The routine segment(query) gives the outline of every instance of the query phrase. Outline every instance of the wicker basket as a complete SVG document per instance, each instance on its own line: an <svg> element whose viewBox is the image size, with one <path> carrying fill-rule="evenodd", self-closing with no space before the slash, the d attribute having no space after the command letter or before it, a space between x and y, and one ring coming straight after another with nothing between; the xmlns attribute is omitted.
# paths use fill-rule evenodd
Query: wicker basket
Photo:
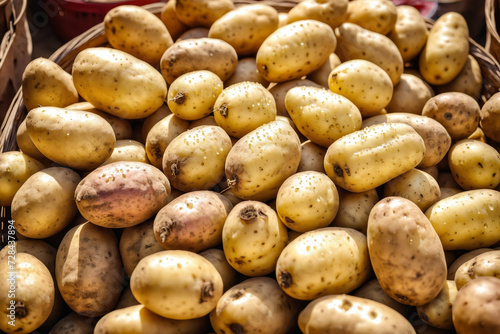
<svg viewBox="0 0 500 334"><path fill-rule="evenodd" d="M496 15L499 5L499 0L485 0L485 19L487 32L486 33L486 41L485 48L494 56L496 60L500 60L500 37L497 30Z"/></svg>

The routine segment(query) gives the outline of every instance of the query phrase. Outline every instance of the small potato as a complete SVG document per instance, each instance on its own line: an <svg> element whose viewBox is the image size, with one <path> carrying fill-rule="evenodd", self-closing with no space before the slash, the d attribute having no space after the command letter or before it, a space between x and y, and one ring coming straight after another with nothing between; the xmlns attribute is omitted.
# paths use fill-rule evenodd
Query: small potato
<svg viewBox="0 0 500 334"><path fill-rule="evenodd" d="M114 310L122 309L130 306L139 305L140 303L136 300L131 291L130 286L127 286L123 291L120 297L120 298L115 306Z"/></svg>
<svg viewBox="0 0 500 334"><path fill-rule="evenodd" d="M257 68L261 75L267 80L271 82L282 82L300 78L308 74L322 66L328 59L330 54L334 52L337 44L336 38L332 28L326 24L316 20L309 19L294 22L279 28L266 38L260 47L256 55Z"/></svg>
<svg viewBox="0 0 500 334"><path fill-rule="evenodd" d="M200 119L212 113L215 102L223 89L223 82L215 73L205 70L200 70L187 73L182 75L173 81L169 89L167 96L167 103L173 114L182 119L189 120L195 120Z"/></svg>
<svg viewBox="0 0 500 334"><path fill-rule="evenodd" d="M328 82L329 76L333 69L342 63L340 59L335 53L331 53L329 58L321 67L307 75L307 79L312 81L323 87L328 88Z"/></svg>
<svg viewBox="0 0 500 334"><path fill-rule="evenodd" d="M500 183L500 153L490 145L474 139L464 139L455 143L450 149L447 156L450 170L455 180L462 188L466 190L487 188L492 189L496 188Z"/></svg>
<svg viewBox="0 0 500 334"><path fill-rule="evenodd" d="M176 40L176 42L189 39L208 38L209 30L209 28L203 27L195 27L187 30L179 36Z"/></svg>
<svg viewBox="0 0 500 334"><path fill-rule="evenodd" d="M22 91L23 102L28 111L34 108L42 106L65 107L71 104L78 102L78 93L73 83L72 76L63 69L60 65L49 59L40 57L31 61L26 67L23 72L22 79Z"/></svg>
<svg viewBox="0 0 500 334"><path fill-rule="evenodd" d="M364 298L386 305L395 310L407 318L408 318L410 307L407 305L400 303L386 294L380 285L380 284L376 278L363 284L359 289L355 290L356 291L351 294L357 297Z"/></svg>
<svg viewBox="0 0 500 334"><path fill-rule="evenodd" d="M334 183L326 174L312 171L308 171L295 174L286 179L279 189L276 199L276 210L281 220L289 229L300 232L304 232L328 226L332 222L336 215L339 207L339 197L337 189Z"/></svg>
<svg viewBox="0 0 500 334"><path fill-rule="evenodd" d="M0 206L10 206L14 195L29 177L39 171L45 168L43 164L37 160L19 151L8 151L0 153Z"/></svg>
<svg viewBox="0 0 500 334"><path fill-rule="evenodd" d="M500 92L490 97L483 105L480 111L480 125L486 136L491 139L497 142L500 142L500 131L498 131L500 124Z"/></svg>
<svg viewBox="0 0 500 334"><path fill-rule="evenodd" d="M500 279L491 277L480 277L473 280L462 288L457 294L452 307L452 314L453 324L457 334L480 333L487 333L496 334L500 333L500 320L498 316L500 307Z"/></svg>
<svg viewBox="0 0 500 334"><path fill-rule="evenodd" d="M394 43L400 52L404 62L408 62L414 59L420 52L425 45L427 40L428 32L425 20L424 18L417 8L407 5L398 5L396 8L397 17L395 26L388 36Z"/></svg>
<svg viewBox="0 0 500 334"><path fill-rule="evenodd" d="M175 0L175 12L179 20L190 27L196 27L198 26L209 27L222 16L228 12L233 11L235 7L232 0L219 0L215 1L211 0Z"/></svg>
<svg viewBox="0 0 500 334"><path fill-rule="evenodd" d="M86 317L78 314L74 312L70 312L69 314L61 318L51 329L49 333L52 334L65 334L69 333L74 334L93 334L95 325L97 319L93 318Z"/></svg>
<svg viewBox="0 0 500 334"><path fill-rule="evenodd" d="M457 270L455 274L454 281L456 284L456 288L459 290L471 281L479 277L488 276L500 278L500 250L493 250L479 254L461 265Z"/></svg>
<svg viewBox="0 0 500 334"><path fill-rule="evenodd" d="M362 1L350 1L348 5L346 22L354 23L366 29L385 35L391 32L394 28L397 22L397 7L393 2L384 0L364 0Z"/></svg>
<svg viewBox="0 0 500 334"><path fill-rule="evenodd" d="M446 92L460 92L469 95L475 99L479 99L481 92L482 88L483 80L481 69L477 60L473 56L469 54L466 62L459 74L450 82L447 84L434 86L438 94Z"/></svg>
<svg viewBox="0 0 500 334"><path fill-rule="evenodd" d="M393 93L393 85L390 77L383 69L372 62L362 59L354 59L343 62L333 69L329 76L328 85L331 91L347 98L357 106L363 117L368 117L378 113L390 103ZM355 3L372 1L372 0L354 1ZM379 2L386 2L381 0Z"/></svg>
<svg viewBox="0 0 500 334"><path fill-rule="evenodd" d="M82 179L75 190L75 199L79 212L88 220L97 225L110 228L123 228L133 226L145 221L154 215L166 204L171 191L170 184L166 176L158 169L148 164L134 161L119 161L99 167Z"/></svg>
<svg viewBox="0 0 500 334"><path fill-rule="evenodd" d="M236 270L246 276L261 276L269 274L275 270L276 262L288 239L286 227L280 220L276 212L269 206L263 202L255 201L243 201L234 206L234 207L228 215L223 227L222 234L222 240L224 253L229 264Z"/></svg>
<svg viewBox="0 0 500 334"><path fill-rule="evenodd" d="M134 161L138 162L149 163L145 149L144 145L141 143L130 139L128 140L117 140L115 146L111 155L102 165L109 164L114 162L123 161Z"/></svg>
<svg viewBox="0 0 500 334"><path fill-rule="evenodd" d="M306 0L298 2L298 3L288 11L287 20L287 24L301 20L311 19L326 23L333 29L334 29L346 20L347 16L348 0Z"/></svg>
<svg viewBox="0 0 500 334"><path fill-rule="evenodd" d="M311 171L315 171L325 173L324 166L324 157L326 153L326 148L315 144L309 140L307 140L301 144L301 159L298 167L297 172Z"/></svg>
<svg viewBox="0 0 500 334"><path fill-rule="evenodd" d="M454 195L463 191L463 189L459 188L446 187L442 187L440 188L441 192L441 199L443 199Z"/></svg>
<svg viewBox="0 0 500 334"><path fill-rule="evenodd" d="M42 170L32 175L21 187L16 193L12 201L11 212L17 232L29 238L42 239L56 234L64 229L74 217L77 211L74 199L75 190L81 179L79 175L74 171L68 168L62 167L50 167Z"/></svg>
<svg viewBox="0 0 500 334"><path fill-rule="evenodd" d="M134 5L121 5L113 8L107 12L103 20L105 36L112 47L119 50L124 51L154 66L158 65L165 50L173 44L173 40L167 28L161 19L150 11L142 7Z"/></svg>
<svg viewBox="0 0 500 334"><path fill-rule="evenodd" d="M385 108L388 113L408 113L420 115L422 114L422 110L426 102L435 95L434 90L423 80L415 75L407 73L403 73L398 84L394 86L392 97L389 103ZM408 103L408 101L412 101L412 103Z"/></svg>
<svg viewBox="0 0 500 334"><path fill-rule="evenodd" d="M183 74L194 71L201 70L207 70L217 74L222 81L226 80L235 72L238 60L238 56L234 48L227 42L218 39L205 37L206 38L193 38L177 41L170 47L166 50L161 59L160 65L161 73L168 84L172 84L174 80Z"/></svg>
<svg viewBox="0 0 500 334"><path fill-rule="evenodd" d="M333 294L350 293L367 281L372 273L367 247L366 236L362 233L349 228L335 227L326 227L303 233L288 244L279 256L276 266L276 278L282 289L293 298L303 300L312 300L322 296Z"/></svg>
<svg viewBox="0 0 500 334"><path fill-rule="evenodd" d="M177 15L175 11L175 1L167 1L167 2L160 12L160 18L163 23L166 27L172 39L175 40L184 32L190 28L178 19Z"/></svg>
<svg viewBox="0 0 500 334"><path fill-rule="evenodd" d="M217 303L223 292L223 282L220 274L212 263L197 253L181 250L166 250L146 256L139 262L130 279L130 286L133 294L140 303L155 313L163 317L178 320L195 319L206 315L215 308Z"/></svg>
<svg viewBox="0 0 500 334"><path fill-rule="evenodd" d="M215 267L221 276L223 283L223 292L225 292L230 288L235 285L239 282L240 275L228 262L223 251L218 248L211 248L198 253L202 256L211 262Z"/></svg>
<svg viewBox="0 0 500 334"><path fill-rule="evenodd" d="M426 323L434 327L444 329L453 329L452 312L452 306L458 291L454 280L447 280L443 288L434 300L426 304L417 306L417 311L420 318Z"/></svg>
<svg viewBox="0 0 500 334"><path fill-rule="evenodd" d="M181 134L172 140L164 152L162 165L163 171L168 178L172 186L177 189L185 192L197 190L206 190L210 189L220 182L224 176L224 170L226 159L232 147L231 139L223 129L217 126L204 125L196 127Z"/></svg>
<svg viewBox="0 0 500 334"><path fill-rule="evenodd" d="M233 206L227 198L215 192L206 190L200 191L191 191L176 198L163 207L155 216L153 228L154 236L159 244L165 249L173 249L186 250L198 253L201 251L217 246L222 243L222 230L227 217Z"/></svg>
<svg viewBox="0 0 500 334"><path fill-rule="evenodd" d="M367 229L367 225L370 212L374 205L380 200L376 189L372 189L364 192L354 193L341 189L339 189L339 210L334 220L331 225L332 226L351 228L361 232L366 235Z"/></svg>
<svg viewBox="0 0 500 334"><path fill-rule="evenodd" d="M285 103L285 99L287 92L291 89L295 87L304 86L308 86L321 88L322 86L310 80L306 79L296 79L287 81L270 86L269 90L273 96L276 103L277 115L290 117L286 109Z"/></svg>
<svg viewBox="0 0 500 334"><path fill-rule="evenodd" d="M253 57L245 57L238 60L237 66L234 72L224 83L224 87L227 87L233 84L247 81L260 83L262 85L267 88L269 85L269 81L268 81L262 77L257 69L256 59Z"/></svg>
<svg viewBox="0 0 500 334"><path fill-rule="evenodd" d="M314 300L310 303L300 312L298 320L299 326L303 333L317 334L328 333L340 333L349 329L348 333L364 334L383 333L415 334L416 332L411 323L399 313L391 308L381 303L369 299L348 295L339 294L321 297Z"/></svg>
<svg viewBox="0 0 500 334"><path fill-rule="evenodd" d="M217 124L226 131L228 135L238 138L240 138L264 124L275 120L277 114L275 101L271 93L265 87L258 83L254 82L241 82L225 88L220 94L216 100L214 106L214 117Z"/></svg>
<svg viewBox="0 0 500 334"><path fill-rule="evenodd" d="M217 126L217 124L213 115L208 115L210 116L204 116L206 117L197 120L191 121L188 129L192 129L196 127L204 125Z"/></svg>
<svg viewBox="0 0 500 334"><path fill-rule="evenodd" d="M259 48L266 38L278 28L279 20L278 11L270 5L256 3L254 4L242 5L227 13L218 19L210 26L209 37L224 40L234 47L239 57L242 57L256 54Z"/></svg>
<svg viewBox="0 0 500 334"><path fill-rule="evenodd" d="M438 295L446 281L447 269L444 251L439 238L431 223L418 206L409 200L401 197L385 197L374 206L370 213L367 230L367 240L369 253L374 272L378 279L383 290L390 296L401 303L414 306L422 305L430 302Z"/></svg>
<svg viewBox="0 0 500 334"><path fill-rule="evenodd" d="M491 248L479 248L467 252L463 254L454 260L448 267L448 280L453 280L455 279L455 275L459 267L463 264L477 256L483 253L493 251L493 249Z"/></svg>
<svg viewBox="0 0 500 334"><path fill-rule="evenodd" d="M218 333L251 333L274 334L284 334L289 333L294 327L297 315L299 310L297 302L285 294L273 278L266 277L249 278L229 289L219 300L216 307L210 314L210 321L213 329Z"/></svg>

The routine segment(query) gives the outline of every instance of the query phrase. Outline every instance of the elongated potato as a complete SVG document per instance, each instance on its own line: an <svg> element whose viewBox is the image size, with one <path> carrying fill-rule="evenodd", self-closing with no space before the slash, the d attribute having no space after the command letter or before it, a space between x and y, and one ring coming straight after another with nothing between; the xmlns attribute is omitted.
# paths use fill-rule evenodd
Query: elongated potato
<svg viewBox="0 0 500 334"><path fill-rule="evenodd" d="M334 29L342 23L344 22L347 16L348 0L306 0L299 2L289 10L287 17L287 24L301 20L311 19L326 23L333 29Z"/></svg>
<svg viewBox="0 0 500 334"><path fill-rule="evenodd" d="M424 46L427 40L428 32L425 20L417 8L407 5L400 5L396 7L397 18L395 26L388 36L394 43L400 52L404 61L406 62L410 61L416 57Z"/></svg>
<svg viewBox="0 0 500 334"><path fill-rule="evenodd" d="M364 0L362 1L350 1L348 5L346 22L354 23L366 29L385 35L392 31L396 24L398 15L396 6L393 2L384 0Z"/></svg>

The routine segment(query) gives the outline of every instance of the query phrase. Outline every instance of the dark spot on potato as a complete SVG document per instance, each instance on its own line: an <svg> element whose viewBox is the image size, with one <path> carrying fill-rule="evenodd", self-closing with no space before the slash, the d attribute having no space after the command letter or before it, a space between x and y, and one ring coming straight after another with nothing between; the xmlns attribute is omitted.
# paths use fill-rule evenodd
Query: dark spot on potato
<svg viewBox="0 0 500 334"><path fill-rule="evenodd" d="M345 311L346 311L346 312L350 310L353 305L352 302L347 299L344 299L342 302L341 308Z"/></svg>
<svg viewBox="0 0 500 334"><path fill-rule="evenodd" d="M229 324L228 326L232 333L236 334L240 334L244 333L242 325L235 323L231 323L233 324Z"/></svg>
<svg viewBox="0 0 500 334"><path fill-rule="evenodd" d="M200 295L200 304L206 302L214 296L214 286L212 282L203 282Z"/></svg>
<svg viewBox="0 0 500 334"><path fill-rule="evenodd" d="M172 101L179 105L183 104L186 100L186 95L184 94L185 93L179 92L173 97Z"/></svg>
<svg viewBox="0 0 500 334"><path fill-rule="evenodd" d="M444 118L447 120L451 120L452 118L452 114L448 112L447 111L444 115Z"/></svg>
<svg viewBox="0 0 500 334"><path fill-rule="evenodd" d="M178 222L174 220L168 220L164 222L164 223L160 228L160 234L161 242L164 243L171 233L173 229L177 226Z"/></svg>
<svg viewBox="0 0 500 334"><path fill-rule="evenodd" d="M333 166L335 174L339 177L343 177L343 171L341 167L338 165L336 164Z"/></svg>
<svg viewBox="0 0 500 334"><path fill-rule="evenodd" d="M286 271L281 271L280 269L280 272L278 274L278 281L281 287L286 289L286 288L290 287L293 283L293 279L290 273Z"/></svg>
<svg viewBox="0 0 500 334"><path fill-rule="evenodd" d="M250 221L256 219L258 216L259 212L253 205L249 205L240 210L239 217L241 219L246 221Z"/></svg>
<svg viewBox="0 0 500 334"><path fill-rule="evenodd" d="M296 223L290 218L289 217L285 217L285 221L288 223L293 225L294 224Z"/></svg>
<svg viewBox="0 0 500 334"><path fill-rule="evenodd" d="M419 316L424 322L428 322L429 320L427 315L423 312L419 312Z"/></svg>
<svg viewBox="0 0 500 334"><path fill-rule="evenodd" d="M242 291L238 291L236 292L230 296L231 299L236 300L243 296L243 292Z"/></svg>
<svg viewBox="0 0 500 334"><path fill-rule="evenodd" d="M28 309L27 309L22 301L17 301L15 304L15 314L16 318L20 319L26 317L28 314Z"/></svg>

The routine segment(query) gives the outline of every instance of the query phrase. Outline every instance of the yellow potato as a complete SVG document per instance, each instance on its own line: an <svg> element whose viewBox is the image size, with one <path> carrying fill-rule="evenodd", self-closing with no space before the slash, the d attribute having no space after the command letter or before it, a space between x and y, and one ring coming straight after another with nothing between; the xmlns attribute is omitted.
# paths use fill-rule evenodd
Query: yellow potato
<svg viewBox="0 0 500 334"><path fill-rule="evenodd" d="M267 88L269 85L269 81L268 81L262 77L257 69L256 60L254 57L239 58L236 69L232 75L224 83L224 87L227 87L233 84L246 81L256 82L262 85Z"/></svg>
<svg viewBox="0 0 500 334"><path fill-rule="evenodd" d="M427 40L428 32L425 20L417 8L407 5L400 5L396 7L397 18L395 26L388 36L394 43L400 52L404 61L406 62L410 61L416 57L424 46Z"/></svg>
<svg viewBox="0 0 500 334"><path fill-rule="evenodd" d="M402 73L400 80L394 87L392 97L389 103L385 108L388 113L392 113L401 112L421 115L423 107L428 100L435 95L434 90L423 80L417 76L409 73ZM408 103L408 101L412 101L412 103Z"/></svg>
<svg viewBox="0 0 500 334"><path fill-rule="evenodd" d="M159 109L149 116L144 119L143 120L141 128L141 142L145 144L147 136L152 127L161 120L172 113L168 107L168 106L165 102Z"/></svg>
<svg viewBox="0 0 500 334"><path fill-rule="evenodd" d="M108 164L119 161L134 161L146 163L149 163L145 149L144 145L142 143L132 140L117 140L115 146L111 155L102 165Z"/></svg>
<svg viewBox="0 0 500 334"><path fill-rule="evenodd" d="M48 165L50 164L50 160L45 157L37 148L29 136L26 125L26 117L19 125L17 129L16 136L16 142L18 147L20 151L29 156L41 162Z"/></svg>
<svg viewBox="0 0 500 334"><path fill-rule="evenodd" d="M166 27L170 34L172 39L175 40L184 32L190 28L179 20L175 11L175 1L167 1L167 2L160 12L160 18L163 23Z"/></svg>
<svg viewBox="0 0 500 334"><path fill-rule="evenodd" d="M209 27L218 19L228 12L233 11L235 6L232 0L175 0L175 12L179 20L190 27L199 27L197 26Z"/></svg>
<svg viewBox="0 0 500 334"><path fill-rule="evenodd" d="M299 2L289 10L287 17L287 24L301 20L311 19L326 23L333 29L334 29L342 23L344 22L347 16L348 0L305 0Z"/></svg>
<svg viewBox="0 0 500 334"><path fill-rule="evenodd" d="M494 250L491 248L479 248L469 251L468 251L456 258L448 267L448 280L454 280L456 272L461 265L480 254Z"/></svg>
<svg viewBox="0 0 500 334"><path fill-rule="evenodd" d="M478 62L474 57L475 56L469 54L466 62L459 74L451 81L447 84L434 86L438 94L446 92L461 92L471 96L475 99L479 99L481 92L483 84L483 79L480 66Z"/></svg>
<svg viewBox="0 0 500 334"><path fill-rule="evenodd" d="M238 272L229 264L226 258L223 250L218 248L211 248L198 253L202 256L211 262L215 266L217 270L220 274L223 281L223 291L226 292L230 288L235 285L240 281L240 276Z"/></svg>
<svg viewBox="0 0 500 334"><path fill-rule="evenodd" d="M203 27L195 27L187 30L179 36L176 40L176 42L189 39L208 38L209 30L209 28Z"/></svg>
<svg viewBox="0 0 500 334"><path fill-rule="evenodd" d="M354 23L364 28L381 34L386 35L392 31L396 24L398 15L397 13L396 6L393 2L384 0L363 0L361 1L350 1L348 5L346 22Z"/></svg>
<svg viewBox="0 0 500 334"><path fill-rule="evenodd" d="M288 81L269 86L269 90L275 99L277 111L277 115L282 116L290 117L286 109L285 102L286 95L289 90L295 87L302 86L308 86L321 88L322 86L308 79L296 79Z"/></svg>
<svg viewBox="0 0 500 334"><path fill-rule="evenodd" d="M487 276L500 278L500 250L492 250L490 251L481 253L459 266L455 274L454 281L456 284L456 288L459 290L471 281L479 277Z"/></svg>

